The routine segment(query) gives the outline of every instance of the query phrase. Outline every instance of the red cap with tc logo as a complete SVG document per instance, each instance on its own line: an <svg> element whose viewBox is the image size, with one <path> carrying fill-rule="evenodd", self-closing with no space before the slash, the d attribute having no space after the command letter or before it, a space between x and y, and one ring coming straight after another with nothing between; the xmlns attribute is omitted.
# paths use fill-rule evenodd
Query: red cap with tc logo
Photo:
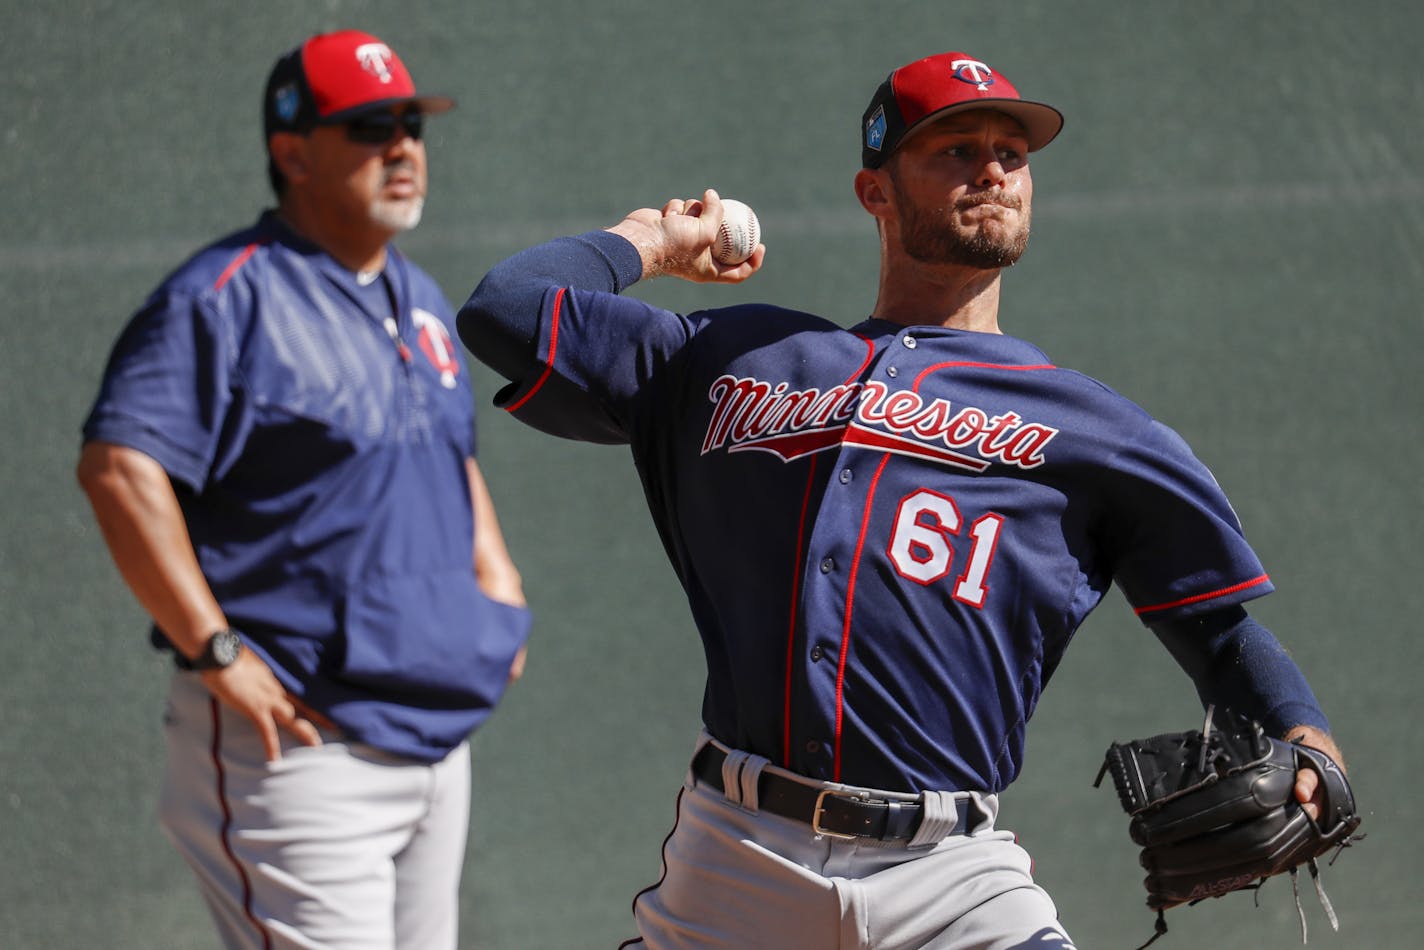
<svg viewBox="0 0 1424 950"><path fill-rule="evenodd" d="M273 65L264 96L264 135L282 131L306 131L315 125L340 123L364 112L386 109L399 104L413 103L425 114L446 112L456 104L450 97L417 94L413 80L401 59L380 39L363 32L348 30L313 36L283 56Z"/></svg>
<svg viewBox="0 0 1424 950"><path fill-rule="evenodd" d="M1063 115L1052 106L1024 99L1006 78L981 61L961 52L945 52L894 69L876 91L862 118L862 164L869 169L879 167L913 130L928 119L960 111L985 108L1001 111L1020 121L1027 133L1029 152L1046 146L1063 127Z"/></svg>

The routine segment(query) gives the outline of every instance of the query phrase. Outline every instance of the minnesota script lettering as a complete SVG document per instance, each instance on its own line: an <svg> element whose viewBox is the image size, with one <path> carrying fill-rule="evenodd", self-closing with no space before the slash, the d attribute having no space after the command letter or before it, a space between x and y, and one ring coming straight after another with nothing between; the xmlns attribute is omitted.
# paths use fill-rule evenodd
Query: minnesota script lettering
<svg viewBox="0 0 1424 950"><path fill-rule="evenodd" d="M788 384L724 375L712 383L708 395L714 407L702 448L702 454L724 447L730 452L751 450L768 451L788 461L848 443L924 458L980 472L997 463L1030 470L1044 463L1044 449L1059 432L1058 428L1027 421L1012 410L993 415L972 405L955 409L947 399L937 398L928 401L912 390L892 389L883 382L849 383L825 389L791 390Z"/></svg>

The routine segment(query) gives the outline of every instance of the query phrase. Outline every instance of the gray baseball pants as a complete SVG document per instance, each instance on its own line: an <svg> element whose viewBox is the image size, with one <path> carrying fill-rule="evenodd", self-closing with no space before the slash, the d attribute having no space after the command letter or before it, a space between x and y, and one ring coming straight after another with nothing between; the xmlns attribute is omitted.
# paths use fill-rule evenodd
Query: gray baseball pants
<svg viewBox="0 0 1424 950"><path fill-rule="evenodd" d="M326 734L319 749L297 745L284 736L281 761L266 763L256 732L247 720L213 700L196 673L174 674L165 721L168 756L159 810L160 825L194 872L224 946L233 950L317 950L452 950L457 946L458 891L468 828L470 784L469 751L465 743L435 765L406 760Z"/></svg>
<svg viewBox="0 0 1424 950"><path fill-rule="evenodd" d="M928 793L920 799L928 814L911 841L845 840L816 834L807 823L756 810L756 777L763 768L808 784L816 784L749 755L742 769L743 781L727 783L729 794L699 783L690 774L679 796L676 826L663 847L663 879L637 897L633 907L640 937L624 945L662 950L778 948L782 950L909 950L914 947L941 950L1073 950L1050 896L1033 882L1030 859L1011 832L996 830L997 796L974 794L975 801L988 818L967 834L955 827L955 794Z"/></svg>

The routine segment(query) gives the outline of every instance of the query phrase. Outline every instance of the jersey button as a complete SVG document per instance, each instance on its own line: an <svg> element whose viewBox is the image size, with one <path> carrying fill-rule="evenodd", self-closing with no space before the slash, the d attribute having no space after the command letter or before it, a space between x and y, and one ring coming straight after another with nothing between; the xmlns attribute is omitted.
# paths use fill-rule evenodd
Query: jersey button
<svg viewBox="0 0 1424 950"><path fill-rule="evenodd" d="M911 335L906 335L902 340L904 346L909 349L914 349L917 345L917 339Z"/></svg>
<svg viewBox="0 0 1424 950"><path fill-rule="evenodd" d="M853 473L852 470L847 468L842 470L839 475L839 479L842 484L846 484L850 483L853 477Z"/></svg>
<svg viewBox="0 0 1424 950"><path fill-rule="evenodd" d="M821 646L817 645L810 650L810 658L814 663L819 661L824 657L824 652Z"/></svg>
<svg viewBox="0 0 1424 950"><path fill-rule="evenodd" d="M821 745L817 740L809 740L805 746L806 751L811 754L815 754L820 751Z"/></svg>
<svg viewBox="0 0 1424 950"><path fill-rule="evenodd" d="M898 375L898 369L894 366L889 366L886 371L887 375L891 378L896 378Z"/></svg>
<svg viewBox="0 0 1424 950"><path fill-rule="evenodd" d="M820 564L820 569L823 574L831 572L834 568L834 560L830 557L825 557Z"/></svg>

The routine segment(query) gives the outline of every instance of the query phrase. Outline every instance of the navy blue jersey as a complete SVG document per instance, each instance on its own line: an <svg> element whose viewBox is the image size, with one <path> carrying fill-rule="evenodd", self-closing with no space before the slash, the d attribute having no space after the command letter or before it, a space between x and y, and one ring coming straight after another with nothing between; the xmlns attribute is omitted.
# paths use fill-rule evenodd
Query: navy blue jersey
<svg viewBox="0 0 1424 950"><path fill-rule="evenodd" d="M689 600L709 667L702 715L713 736L808 776L891 790L1003 790L1021 769L1026 724L1072 635L1114 581L1144 621L1188 616L1261 596L1272 588L1216 481L1175 433L1099 382L1054 365L1037 347L1008 336L868 320L849 330L810 314L751 304L681 316L617 293L641 274L636 252L618 236L598 232L526 251L492 271L460 316L461 337L514 381L497 399L521 420L564 437L630 444L657 527ZM507 339L538 325L521 367L512 364Z"/></svg>
<svg viewBox="0 0 1424 950"><path fill-rule="evenodd" d="M117 343L83 436L140 450L160 462L174 483L202 570L228 618L285 685L359 741L424 760L438 760L487 716L503 691L512 657L528 632L527 611L488 600L477 587L473 569L473 521L466 462L474 453L474 418L468 373L448 331L450 308L433 280L391 248L383 275L366 284L268 213L256 225L205 248L164 281L129 323Z"/></svg>

